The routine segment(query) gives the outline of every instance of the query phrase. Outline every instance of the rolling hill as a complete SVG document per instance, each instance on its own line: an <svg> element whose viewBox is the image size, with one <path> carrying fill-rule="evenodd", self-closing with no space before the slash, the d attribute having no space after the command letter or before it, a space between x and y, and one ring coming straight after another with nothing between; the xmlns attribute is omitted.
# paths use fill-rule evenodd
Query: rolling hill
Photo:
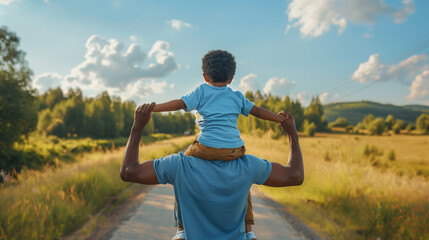
<svg viewBox="0 0 429 240"><path fill-rule="evenodd" d="M335 121L339 117L343 117L347 119L350 124L355 125L359 122L367 115L371 113L376 117L386 118L386 116L390 114L394 116L395 118L403 120L410 123L415 123L416 119L423 113L429 113L429 106L419 105L411 105L399 106L388 104L383 104L374 102L366 101L359 102L348 102L332 103L324 105L324 114L329 123L330 122Z"/></svg>

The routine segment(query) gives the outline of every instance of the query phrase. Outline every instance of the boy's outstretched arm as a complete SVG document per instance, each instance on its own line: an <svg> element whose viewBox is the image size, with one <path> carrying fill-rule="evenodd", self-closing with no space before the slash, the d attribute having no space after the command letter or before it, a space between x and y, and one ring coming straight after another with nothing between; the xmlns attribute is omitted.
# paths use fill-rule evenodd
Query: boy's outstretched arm
<svg viewBox="0 0 429 240"><path fill-rule="evenodd" d="M181 99L174 99L176 100L171 100L171 101L159 104L156 104L154 108L153 107L153 112L158 112L171 111L175 111L180 110L186 108L186 106L183 100Z"/></svg>
<svg viewBox="0 0 429 240"><path fill-rule="evenodd" d="M256 106L253 106L253 107L250 112L250 114L258 118L265 120L273 121L276 122L281 123L286 120L286 117L282 115L276 114L264 108Z"/></svg>

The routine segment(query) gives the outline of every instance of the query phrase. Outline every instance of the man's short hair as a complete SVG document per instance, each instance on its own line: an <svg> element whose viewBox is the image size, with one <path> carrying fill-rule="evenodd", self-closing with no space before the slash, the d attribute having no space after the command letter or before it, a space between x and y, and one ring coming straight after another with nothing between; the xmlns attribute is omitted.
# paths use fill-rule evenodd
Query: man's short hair
<svg viewBox="0 0 429 240"><path fill-rule="evenodd" d="M226 82L230 80L234 76L236 68L236 64L234 56L230 53L226 51L222 50L211 50L203 57L202 62L202 67L203 73L207 75L213 82Z"/></svg>

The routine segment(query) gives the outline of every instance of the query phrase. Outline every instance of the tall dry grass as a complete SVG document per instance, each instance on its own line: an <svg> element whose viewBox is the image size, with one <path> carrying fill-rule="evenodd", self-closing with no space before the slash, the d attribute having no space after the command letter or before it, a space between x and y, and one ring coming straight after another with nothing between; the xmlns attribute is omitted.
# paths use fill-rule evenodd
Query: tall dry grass
<svg viewBox="0 0 429 240"><path fill-rule="evenodd" d="M293 213L299 216L312 227L329 239L429 239L428 227L429 215L429 185L428 178L419 173L420 166L429 164L429 149L420 143L429 141L429 137L397 137L378 137L325 134L310 138L299 138L304 158L305 176L304 184L300 187L278 188L261 187L263 190L285 206ZM262 138L245 136L244 140L249 153L274 161L286 163L288 154L287 139L272 140L267 137ZM390 149L396 153L393 161L390 155ZM417 166L408 166L417 162Z"/></svg>
<svg viewBox="0 0 429 240"><path fill-rule="evenodd" d="M0 186L0 239L55 239L68 233L78 228L88 220L89 216L101 208L108 202L110 197L119 193L130 184L122 182L119 176L119 171L123 155L123 149L104 153L97 152L84 154L78 163L70 164L65 164L58 168L48 167L41 171L23 171L18 177L19 181ZM141 161L157 158L181 150L192 142L195 138L191 136L162 141L143 146L143 150L140 157Z"/></svg>

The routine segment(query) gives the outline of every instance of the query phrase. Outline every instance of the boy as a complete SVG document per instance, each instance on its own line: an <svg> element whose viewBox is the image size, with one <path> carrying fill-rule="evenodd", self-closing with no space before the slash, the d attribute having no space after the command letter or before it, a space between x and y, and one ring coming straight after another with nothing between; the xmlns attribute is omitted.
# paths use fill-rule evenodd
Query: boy
<svg viewBox="0 0 429 240"><path fill-rule="evenodd" d="M245 151L244 143L240 137L240 132L237 127L238 114L242 114L248 116L249 113L256 117L266 120L274 121L280 123L286 120L285 116L275 114L263 108L256 106L246 98L241 92L231 90L227 85L231 83L235 73L236 65L235 59L229 52L221 50L211 50L203 57L202 62L203 77L207 83L199 86L191 93L181 98L164 103L155 105L153 112L172 111L183 109L186 111L197 110L199 115L196 121L200 129L199 137L184 154L188 156L192 156L208 160L215 160L228 161L236 159L244 155ZM249 193L247 210L245 220L246 230L248 239L256 240L251 228L254 224L250 193ZM185 234L183 229L180 224L180 210L179 211L179 229L176 235L173 239L185 239ZM180 209L180 202L178 205Z"/></svg>

